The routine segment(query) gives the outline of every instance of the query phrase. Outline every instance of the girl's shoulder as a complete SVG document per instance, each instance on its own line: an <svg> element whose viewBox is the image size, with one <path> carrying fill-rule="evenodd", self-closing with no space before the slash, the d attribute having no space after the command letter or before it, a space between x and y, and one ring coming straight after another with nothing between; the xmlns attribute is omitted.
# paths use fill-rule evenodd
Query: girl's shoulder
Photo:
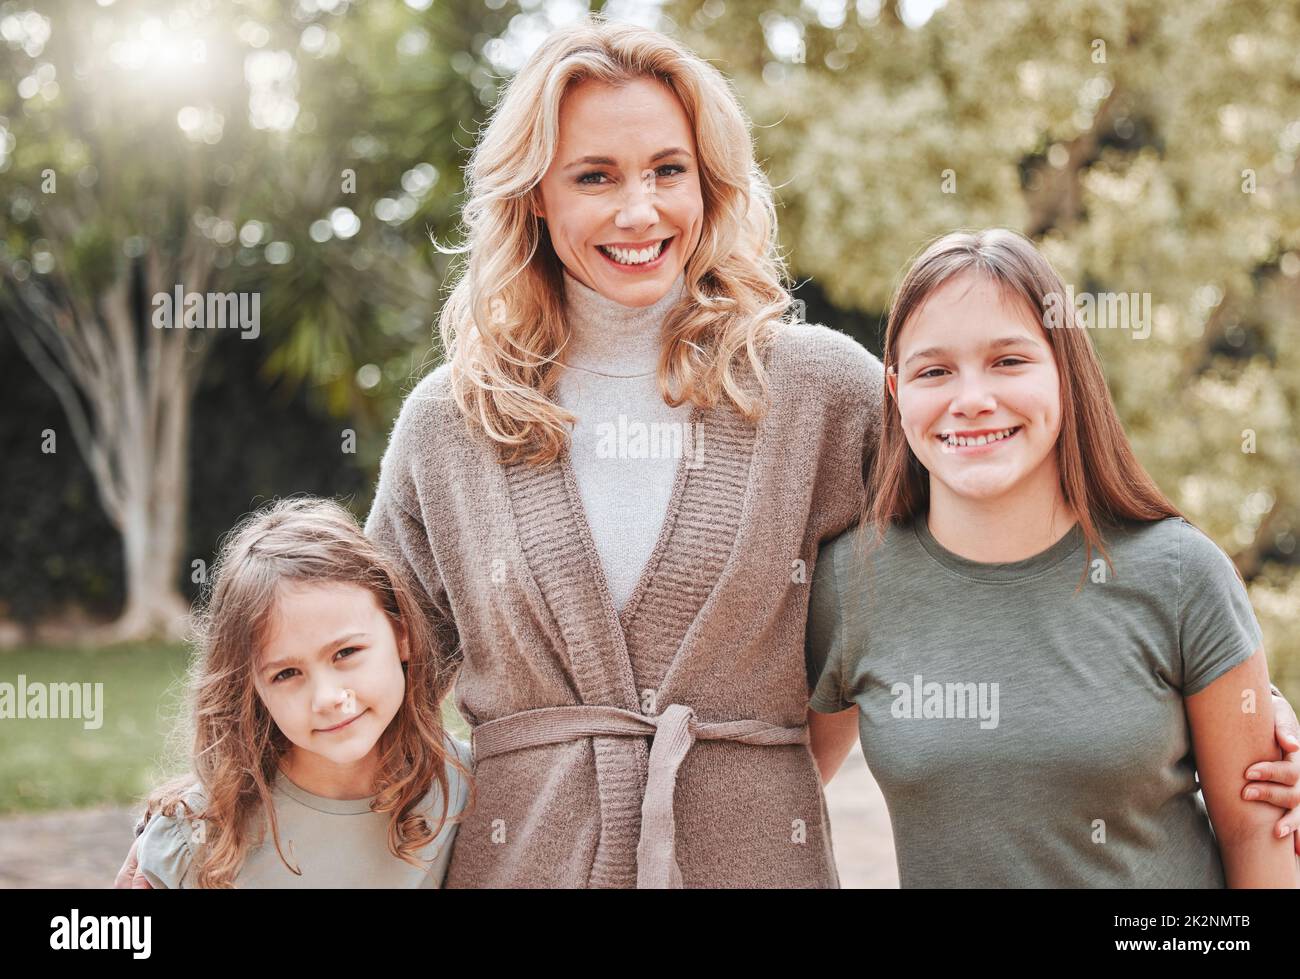
<svg viewBox="0 0 1300 979"><path fill-rule="evenodd" d="M171 815L157 813L152 816L137 840L137 859L139 868L154 889L176 889L195 886L191 880L187 880L197 848L203 843L204 825L201 815L205 807L205 797L201 788L195 787L184 798Z"/></svg>
<svg viewBox="0 0 1300 979"><path fill-rule="evenodd" d="M821 543L819 561L828 560L833 573L841 577L849 577L881 566L897 559L906 551L914 550L917 543L911 523L891 523L883 534L878 534L875 526L859 522L852 525L839 534Z"/></svg>
<svg viewBox="0 0 1300 979"><path fill-rule="evenodd" d="M1209 535L1179 515L1152 521L1131 521L1102 530L1102 538L1107 547L1117 550L1144 573L1163 573L1165 581L1185 582L1207 576L1237 576L1230 557Z"/></svg>
<svg viewBox="0 0 1300 979"><path fill-rule="evenodd" d="M449 763L446 766L452 802L452 815L459 814L466 806L470 792L474 763L471 743L448 734L447 739L453 747L456 757L464 771Z"/></svg>
<svg viewBox="0 0 1300 979"><path fill-rule="evenodd" d="M472 745L446 731L444 738L447 748L447 756L444 766L447 779L449 804L446 818L451 820L462 812L467 804L471 788L473 766ZM443 805L440 786L436 781L431 786L423 802L425 812L436 821L441 815ZM459 769L454 762L459 762Z"/></svg>

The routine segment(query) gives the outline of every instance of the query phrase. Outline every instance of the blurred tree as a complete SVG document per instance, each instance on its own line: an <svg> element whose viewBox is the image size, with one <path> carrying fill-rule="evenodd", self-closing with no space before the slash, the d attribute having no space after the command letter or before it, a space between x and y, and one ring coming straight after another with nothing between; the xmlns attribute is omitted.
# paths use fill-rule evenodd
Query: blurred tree
<svg viewBox="0 0 1300 979"><path fill-rule="evenodd" d="M413 370L412 352L427 347L439 278L425 260L425 220L441 224L453 214L462 150L456 138L491 91L491 80L465 51L489 39L479 21L500 16L469 0L421 12L393 2L352 10L343 2L225 4L149 2L101 10L65 0L32 8L13 2L0 5L0 184L0 312L32 365L57 394L75 442L91 471L105 512L123 539L126 605L105 638L124 639L181 630L187 608L176 583L188 509L188 447L194 394L207 359L247 339L265 344L265 375L293 386L309 382L332 411L363 429L348 451L376 463L393 405ZM159 309L177 288L214 311L213 297L257 297L260 323L239 333L160 328ZM38 431L20 444L39 452Z"/></svg>
<svg viewBox="0 0 1300 979"><path fill-rule="evenodd" d="M1144 464L1190 518L1227 549L1248 581L1277 677L1300 697L1300 497L1300 431L1300 170L1300 5L1194 0L1174 6L1149 0L1033 4L1010 0L951 0L921 22L936 4L781 0L753 5L707 0L668 7L682 39L733 77L756 124L757 146L781 192L781 232L797 277L811 276L830 300L876 324L905 263L930 237L958 227L1007 226L1035 236L1075 292L1150 294L1151 330L1099 329L1093 335L1124 423Z"/></svg>
<svg viewBox="0 0 1300 979"><path fill-rule="evenodd" d="M869 343L903 264L931 236L957 227L1010 226L1034 235L1076 291L1150 294L1152 331L1112 330L1093 334L1121 414L1144 463L1193 520L1229 550L1249 581L1277 672L1300 696L1300 557L1297 514L1300 287L1300 62L1300 12L1294 4L1085 0L1062 6L1007 0L855 0L689 0L660 4L610 1L604 10L672 32L732 77L755 123L759 154L780 192L782 235L797 281L811 277L812 309ZM85 4L44 2L42 16L11 0L0 4L0 179L5 181L1 304L6 318L78 306L101 318L116 276L129 274L139 354L147 350L142 303L175 263L212 249L211 289L260 288L268 377L312 385L334 411L359 419L361 464L377 461L394 407L426 347L446 264L424 233L450 238L461 202L460 167L488 104L546 31L585 13L581 0L375 0L165 4L144 2L85 13ZM56 170L67 220L40 189L40 172ZM195 40L206 40L205 61L189 64Z"/></svg>

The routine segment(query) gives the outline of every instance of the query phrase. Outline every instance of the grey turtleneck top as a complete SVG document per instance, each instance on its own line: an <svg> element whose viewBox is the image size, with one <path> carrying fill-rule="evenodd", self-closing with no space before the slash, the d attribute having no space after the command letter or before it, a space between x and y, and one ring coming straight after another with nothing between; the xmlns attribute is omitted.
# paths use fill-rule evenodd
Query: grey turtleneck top
<svg viewBox="0 0 1300 979"><path fill-rule="evenodd" d="M690 444L686 436L692 407L689 402L675 408L666 405L658 388L657 369L664 320L685 291L684 272L679 274L663 298L648 307L625 307L588 287L564 271L566 313L572 335L557 359L565 366L557 387L557 402L578 416L572 434L570 459L591 533L615 607L621 610L631 596L658 539L668 507L680 459L655 450L656 439L638 440L637 430L655 432L649 425L678 424L684 437L675 444Z"/></svg>

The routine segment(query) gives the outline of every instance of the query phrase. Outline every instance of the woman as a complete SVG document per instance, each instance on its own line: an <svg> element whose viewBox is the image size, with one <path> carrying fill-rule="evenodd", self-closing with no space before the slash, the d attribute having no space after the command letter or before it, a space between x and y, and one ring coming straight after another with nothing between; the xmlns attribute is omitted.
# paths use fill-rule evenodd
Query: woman
<svg viewBox="0 0 1300 979"><path fill-rule="evenodd" d="M1226 555L1181 517L1138 463L1119 424L1088 336L1080 329L1043 327L1049 310L1067 291L1027 238L999 229L946 235L924 251L904 278L890 313L884 349L889 396L864 528L826 544L813 583L808 644L815 710L857 709L864 752L890 806L902 886L1296 887L1294 841L1274 830L1275 811L1245 798L1247 769L1260 758L1278 757L1265 653L1246 591Z"/></svg>
<svg viewBox="0 0 1300 979"><path fill-rule="evenodd" d="M459 708L474 730L478 802L459 829L446 886L838 886L821 783L827 757L844 757L855 720L809 713L803 651L808 581L819 543L847 529L865 505L864 464L874 450L884 380L880 363L854 340L823 326L789 322L770 186L754 160L748 123L728 83L713 67L658 32L595 21L556 31L533 55L500 100L468 167L468 262L441 315L447 361L410 394L393 429L366 531L410 567L442 632Z"/></svg>
<svg viewBox="0 0 1300 979"><path fill-rule="evenodd" d="M821 783L809 744L803 650L807 564L820 541L847 527L863 501L863 463L884 375L877 361L851 339L823 327L780 322L790 302L775 251L773 205L740 106L718 72L658 33L627 26L587 25L552 35L512 82L470 163L469 262L441 317L448 360L411 394L393 431L367 531L409 564L457 647L457 705L474 730L478 803L459 831L446 886L838 886Z"/></svg>

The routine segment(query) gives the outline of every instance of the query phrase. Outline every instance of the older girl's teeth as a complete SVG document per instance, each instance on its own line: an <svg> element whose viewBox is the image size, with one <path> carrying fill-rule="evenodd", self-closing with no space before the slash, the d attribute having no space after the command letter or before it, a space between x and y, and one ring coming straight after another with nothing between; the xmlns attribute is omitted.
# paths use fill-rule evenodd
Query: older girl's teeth
<svg viewBox="0 0 1300 979"><path fill-rule="evenodd" d="M1009 437L1017 431L1016 426L1008 429L986 435L976 437L958 436L946 433L940 436L944 444L953 447L970 447L986 445Z"/></svg>
<svg viewBox="0 0 1300 979"><path fill-rule="evenodd" d="M666 239L651 247L639 250L629 250L605 246L599 246L604 253L621 264L643 264L658 258Z"/></svg>

